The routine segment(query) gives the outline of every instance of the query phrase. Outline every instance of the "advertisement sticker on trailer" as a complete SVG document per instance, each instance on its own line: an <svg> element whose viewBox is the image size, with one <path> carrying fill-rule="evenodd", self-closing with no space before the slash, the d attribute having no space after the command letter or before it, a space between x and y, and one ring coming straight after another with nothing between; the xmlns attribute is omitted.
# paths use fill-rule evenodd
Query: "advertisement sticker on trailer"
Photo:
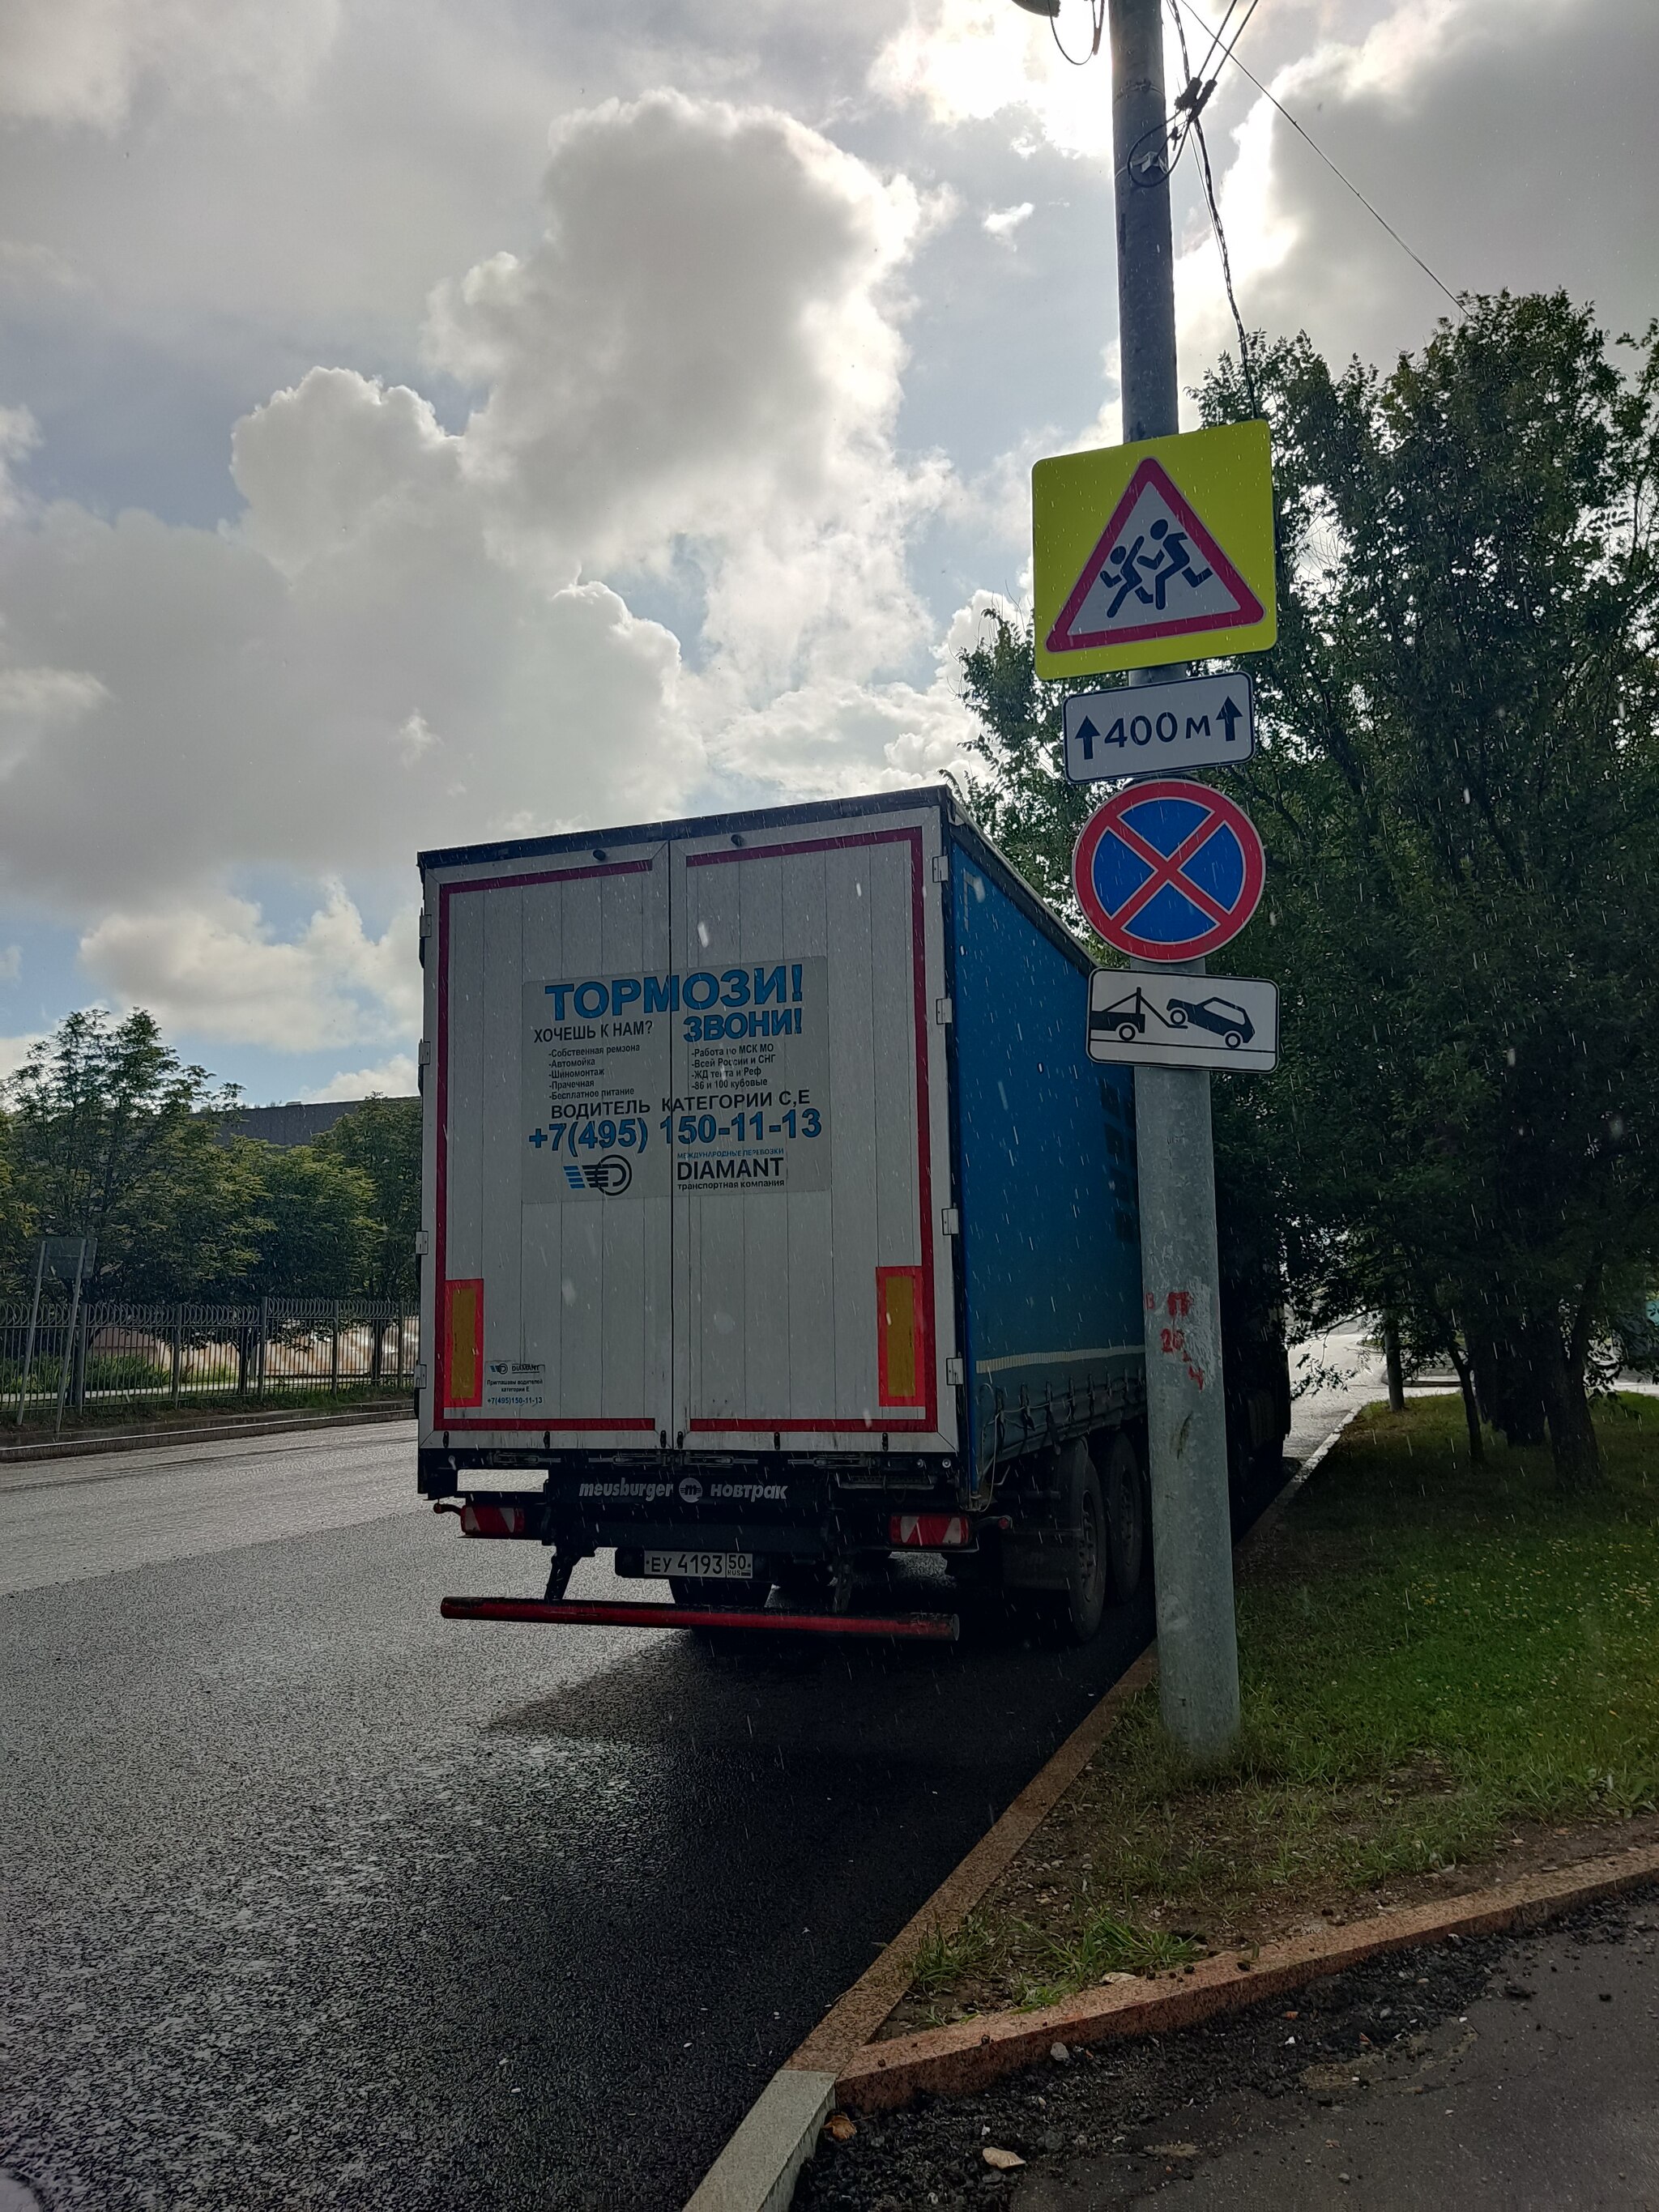
<svg viewBox="0 0 1659 2212"><path fill-rule="evenodd" d="M680 1194L827 1188L830 1175L827 960L821 957L712 969L532 981L523 986L521 1194L524 1203L597 1204Z"/></svg>

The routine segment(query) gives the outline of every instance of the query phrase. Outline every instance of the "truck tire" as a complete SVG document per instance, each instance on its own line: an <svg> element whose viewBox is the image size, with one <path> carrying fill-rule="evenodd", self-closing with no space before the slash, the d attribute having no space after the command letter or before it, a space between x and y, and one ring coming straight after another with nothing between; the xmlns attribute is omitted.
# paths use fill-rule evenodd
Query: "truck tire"
<svg viewBox="0 0 1659 2212"><path fill-rule="evenodd" d="M1109 1588L1110 1547L1102 1482L1086 1444L1079 1441L1066 1448L1060 1456L1060 1519L1073 1547L1064 1590L1048 1602L1048 1609L1059 1639L1079 1646L1091 1640L1102 1624Z"/></svg>
<svg viewBox="0 0 1659 2212"><path fill-rule="evenodd" d="M670 1589L676 1604L691 1610L760 1611L765 1608L772 1587L769 1576L745 1581L726 1579L699 1579L670 1577Z"/></svg>
<svg viewBox="0 0 1659 2212"><path fill-rule="evenodd" d="M1103 1486L1109 1556L1109 1572L1112 1596L1117 1603L1127 1603L1135 1595L1144 1575L1147 1549L1147 1498L1141 1469L1131 1438L1121 1429L1114 1434L1104 1451Z"/></svg>

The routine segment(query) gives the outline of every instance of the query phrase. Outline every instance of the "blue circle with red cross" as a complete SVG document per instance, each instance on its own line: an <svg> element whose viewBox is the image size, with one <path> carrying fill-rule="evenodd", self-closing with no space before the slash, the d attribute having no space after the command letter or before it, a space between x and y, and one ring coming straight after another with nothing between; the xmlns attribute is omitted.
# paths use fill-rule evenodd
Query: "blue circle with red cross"
<svg viewBox="0 0 1659 2212"><path fill-rule="evenodd" d="M1213 789L1182 778L1139 781L1118 792L1098 808L1084 828L1073 856L1073 884L1083 913L1103 940L1133 958L1156 963L1198 958L1227 943L1248 924L1259 903L1265 876L1265 855L1255 827L1234 801Z"/></svg>

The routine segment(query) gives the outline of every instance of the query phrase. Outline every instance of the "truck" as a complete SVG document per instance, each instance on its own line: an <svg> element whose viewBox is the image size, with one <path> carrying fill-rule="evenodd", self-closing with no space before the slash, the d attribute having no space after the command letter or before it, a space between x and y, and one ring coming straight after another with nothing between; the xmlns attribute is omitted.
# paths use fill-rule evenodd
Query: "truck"
<svg viewBox="0 0 1659 2212"><path fill-rule="evenodd" d="M548 1556L543 1594L444 1600L452 1619L612 1621L841 1634L955 1636L962 1590L1006 1598L1063 1641L1085 1641L1143 1580L1149 1547L1144 1338L1132 1076L1087 1058L1088 955L942 787L422 854L423 1175L418 1486L469 1536L538 1544ZM1282 1440L1288 1399L1245 1363L1228 1395L1239 1468ZM895 1564L926 1553L943 1563L920 1578L946 1598L923 1610L866 1601ZM576 1564L605 1551L640 1600L571 1598Z"/></svg>

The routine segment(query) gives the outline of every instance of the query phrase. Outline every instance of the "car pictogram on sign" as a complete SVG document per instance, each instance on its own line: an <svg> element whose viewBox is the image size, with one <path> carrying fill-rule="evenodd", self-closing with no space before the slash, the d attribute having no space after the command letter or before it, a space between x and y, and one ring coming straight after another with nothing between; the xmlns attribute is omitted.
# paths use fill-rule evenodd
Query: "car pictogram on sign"
<svg viewBox="0 0 1659 2212"><path fill-rule="evenodd" d="M1197 1002L1170 998L1165 1018L1172 1028L1183 1028L1189 1021L1221 1036L1229 1048L1236 1048L1249 1042L1255 1034L1254 1025L1246 1009L1224 998L1214 996Z"/></svg>

